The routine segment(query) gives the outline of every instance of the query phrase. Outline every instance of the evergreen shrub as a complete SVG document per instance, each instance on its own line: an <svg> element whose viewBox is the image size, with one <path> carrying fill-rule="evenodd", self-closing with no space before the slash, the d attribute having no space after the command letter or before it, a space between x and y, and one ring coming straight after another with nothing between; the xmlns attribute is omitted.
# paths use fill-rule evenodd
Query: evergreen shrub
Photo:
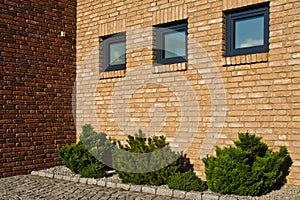
<svg viewBox="0 0 300 200"><path fill-rule="evenodd" d="M67 167L74 173L79 174L83 177L98 178L104 177L106 175L106 171L110 169L99 160L103 158L107 149L108 148L106 144L110 143L106 138L105 134L99 134L95 132L91 125L83 125L83 131L80 137L80 141L76 144L70 145L66 145L60 148L57 148L58 155L61 157Z"/></svg>
<svg viewBox="0 0 300 200"><path fill-rule="evenodd" d="M87 150L81 141L76 144L70 145L66 145L60 148L57 148L58 155L61 157L66 166L67 167L73 172L77 174L83 169L89 165L95 163L97 163L97 161Z"/></svg>
<svg viewBox="0 0 300 200"><path fill-rule="evenodd" d="M275 184L283 184L282 182L287 174L286 171L292 163L286 164L290 159L288 152L286 147L280 147L279 152L273 152L269 150L267 145L261 141L261 137L256 136L248 133L239 133L238 138L240 139L234 142L235 146L228 147L222 149L216 146L216 156L209 156L203 159L205 166L205 172L208 186L211 191L223 194L228 194L257 196L265 194L271 191ZM287 165L287 169L283 167Z"/></svg>
<svg viewBox="0 0 300 200"><path fill-rule="evenodd" d="M169 181L168 182L168 186L170 189L174 189L186 191L197 191L201 192L202 191L207 190L207 186L205 182L200 179L192 170L187 171L189 172L182 173L178 173L171 177Z"/></svg>
<svg viewBox="0 0 300 200"><path fill-rule="evenodd" d="M88 124L83 126L83 130L82 133L79 138L89 152L98 160L105 164L107 169L112 165L111 160L111 152L115 147L115 146L111 140L107 138L105 133L97 133L91 125Z"/></svg>
<svg viewBox="0 0 300 200"><path fill-rule="evenodd" d="M180 159L181 156L170 149L169 145L164 136L157 136L146 138L140 129L139 133L133 136L129 135L126 141L126 144L121 144L120 140L117 143L119 149L115 149L113 152L113 168L117 169L116 171L119 177L123 183L130 183L140 185L159 185L166 184L169 178L175 174L183 168L183 165L189 166L183 160L185 159ZM150 169L149 171L145 171L145 169Z"/></svg>

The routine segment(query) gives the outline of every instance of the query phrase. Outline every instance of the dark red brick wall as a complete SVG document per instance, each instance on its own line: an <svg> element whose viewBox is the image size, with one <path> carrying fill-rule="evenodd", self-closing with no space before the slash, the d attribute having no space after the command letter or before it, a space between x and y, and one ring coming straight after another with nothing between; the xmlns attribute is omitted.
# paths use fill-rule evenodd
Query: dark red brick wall
<svg viewBox="0 0 300 200"><path fill-rule="evenodd" d="M67 143L74 143L76 139L75 127L72 112L72 92L76 74L75 57L76 23L76 0L5 0L0 2L0 50L1 54L0 61L0 177L29 173L30 171L63 164L54 149ZM61 31L66 31L66 37L61 37Z"/></svg>

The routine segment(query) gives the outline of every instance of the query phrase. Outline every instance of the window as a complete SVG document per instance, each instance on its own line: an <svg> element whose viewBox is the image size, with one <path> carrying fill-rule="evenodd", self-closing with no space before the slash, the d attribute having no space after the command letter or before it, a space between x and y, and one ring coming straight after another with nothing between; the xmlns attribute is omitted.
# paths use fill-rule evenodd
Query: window
<svg viewBox="0 0 300 200"><path fill-rule="evenodd" d="M182 62L186 62L187 60L187 26L186 22L181 24L173 25L172 26L160 27L157 28L156 37L156 51L157 63L162 64L169 64Z"/></svg>
<svg viewBox="0 0 300 200"><path fill-rule="evenodd" d="M252 9L231 13L226 16L226 56L233 56L238 55L258 53L267 52L269 49L269 7L265 7Z"/></svg>
<svg viewBox="0 0 300 200"><path fill-rule="evenodd" d="M126 68L126 37L125 33L121 33L123 34L119 34L103 39L103 66L102 71L108 71L121 70Z"/></svg>

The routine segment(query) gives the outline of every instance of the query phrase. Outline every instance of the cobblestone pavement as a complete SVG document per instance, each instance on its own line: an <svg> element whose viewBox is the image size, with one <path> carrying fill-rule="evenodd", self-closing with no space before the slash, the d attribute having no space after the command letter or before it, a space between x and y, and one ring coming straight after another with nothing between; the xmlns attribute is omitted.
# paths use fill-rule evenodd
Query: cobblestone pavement
<svg viewBox="0 0 300 200"><path fill-rule="evenodd" d="M179 200L178 198L174 198L168 197L129 191L125 191L121 189L101 187L102 186L89 185L61 180L47 178L29 175L20 175L15 177L1 178L0 181L0 200L33 200L40 199L63 200L85 199L98 200L167 200L171 199L175 200Z"/></svg>

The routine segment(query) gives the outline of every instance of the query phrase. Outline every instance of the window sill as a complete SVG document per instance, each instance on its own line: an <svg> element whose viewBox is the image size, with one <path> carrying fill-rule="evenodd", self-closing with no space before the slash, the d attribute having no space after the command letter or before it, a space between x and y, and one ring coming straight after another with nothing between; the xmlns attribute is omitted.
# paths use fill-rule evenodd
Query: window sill
<svg viewBox="0 0 300 200"><path fill-rule="evenodd" d="M222 65L225 66L230 66L246 64L250 64L263 62L267 62L268 60L268 53L266 52L267 53L251 54L237 56L227 57L223 57L222 61Z"/></svg>
<svg viewBox="0 0 300 200"><path fill-rule="evenodd" d="M187 62L183 62L179 63L169 64L160 65L162 64L156 65L154 66L153 71L154 74L170 72L183 71L187 70Z"/></svg>
<svg viewBox="0 0 300 200"><path fill-rule="evenodd" d="M113 78L124 77L125 75L125 71L127 70L116 70L116 71L100 72L100 80L103 79L108 79Z"/></svg>

